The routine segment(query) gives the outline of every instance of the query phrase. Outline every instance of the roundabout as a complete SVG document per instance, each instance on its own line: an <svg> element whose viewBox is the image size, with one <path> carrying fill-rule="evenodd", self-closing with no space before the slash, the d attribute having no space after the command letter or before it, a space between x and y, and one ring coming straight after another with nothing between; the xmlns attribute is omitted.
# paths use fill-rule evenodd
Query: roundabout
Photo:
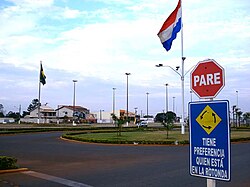
<svg viewBox="0 0 250 187"><path fill-rule="evenodd" d="M74 141L65 141L59 138L64 134L74 133L72 131L58 132L25 133L0 136L0 145L2 154L12 156L18 159L17 163L20 167L29 168L29 172L7 173L0 175L0 181L3 181L22 186L56 186L58 182L70 182L76 184L85 184L91 186L167 186L197 186L203 186L207 183L204 179L196 177L190 177L188 170L188 146L138 146L121 144L85 143L81 143ZM247 164L250 157L249 142L232 144L232 167L233 165L232 179L230 183L218 181L218 186L247 186L249 183L249 168ZM152 136L144 130L138 132L140 138L144 134L148 137ZM78 135L88 131L78 130ZM121 132L122 137L126 137L124 132ZM85 134L95 135L89 131ZM169 139L173 138L171 133L169 133ZM177 135L181 132L176 130ZM58 180L50 181L52 178ZM114 135L116 135L116 131L113 131ZM166 139L166 134L162 134Z"/></svg>
<svg viewBox="0 0 250 187"><path fill-rule="evenodd" d="M180 134L179 129L168 131L162 128L158 129L143 128L139 129L135 128L129 128L125 129L119 134L117 130L113 129L114 130L91 130L78 132L74 132L63 134L61 138L84 142L95 143L120 144L148 145L184 145L189 144L189 131L185 134ZM231 133L231 142L248 141L250 140L250 131L232 130Z"/></svg>

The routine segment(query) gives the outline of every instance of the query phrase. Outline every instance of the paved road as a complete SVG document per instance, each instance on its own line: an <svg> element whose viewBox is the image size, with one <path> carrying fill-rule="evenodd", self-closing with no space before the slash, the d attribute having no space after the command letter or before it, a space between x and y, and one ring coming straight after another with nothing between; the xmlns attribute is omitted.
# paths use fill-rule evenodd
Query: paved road
<svg viewBox="0 0 250 187"><path fill-rule="evenodd" d="M18 164L22 167L28 167L30 172L0 174L0 186L34 186L38 187L51 186L93 186L100 187L115 186L120 187L131 186L150 186L154 187L167 186L183 186L187 187L200 186L206 186L206 179L189 176L189 146L117 146L79 143L66 141L59 139L61 132L54 132L52 133L41 133L0 136L0 154L12 156L18 158ZM250 143L243 143L239 144L232 144L232 178L231 182L217 181L217 186L236 186L245 187L250 186Z"/></svg>

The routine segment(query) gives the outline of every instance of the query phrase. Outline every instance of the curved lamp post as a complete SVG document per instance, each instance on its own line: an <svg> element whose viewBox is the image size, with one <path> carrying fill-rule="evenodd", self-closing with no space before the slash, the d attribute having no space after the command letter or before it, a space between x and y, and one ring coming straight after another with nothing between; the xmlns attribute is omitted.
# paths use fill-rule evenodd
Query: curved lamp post
<svg viewBox="0 0 250 187"><path fill-rule="evenodd" d="M165 84L166 88L166 108L165 109L167 114L168 110L168 85L170 84L167 83Z"/></svg>
<svg viewBox="0 0 250 187"><path fill-rule="evenodd" d="M126 120L127 122L126 123L128 127L128 76L132 74L130 73L125 73L125 74L127 77L127 102L126 115Z"/></svg>
<svg viewBox="0 0 250 187"><path fill-rule="evenodd" d="M147 91L146 96L147 94L147 122L148 120L148 97L149 93Z"/></svg>
<svg viewBox="0 0 250 187"><path fill-rule="evenodd" d="M181 126L181 134L185 134L184 113L184 78L185 76L193 67L184 74L184 61L186 58L187 57L182 57L182 64L181 73L178 72L178 71L180 67L178 66L177 65L176 69L172 68L171 66L160 64L156 65L156 67L167 67L171 69L180 76L181 80L182 100L182 111Z"/></svg>
<svg viewBox="0 0 250 187"><path fill-rule="evenodd" d="M73 118L73 126L76 126L74 117L75 109L75 84L77 81L78 80L73 80L74 89L73 92L73 116L72 114Z"/></svg>

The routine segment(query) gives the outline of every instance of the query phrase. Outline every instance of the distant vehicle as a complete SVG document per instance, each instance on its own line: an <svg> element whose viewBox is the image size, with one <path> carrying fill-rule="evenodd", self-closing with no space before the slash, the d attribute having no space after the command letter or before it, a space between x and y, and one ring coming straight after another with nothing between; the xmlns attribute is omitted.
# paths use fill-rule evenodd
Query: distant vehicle
<svg viewBox="0 0 250 187"><path fill-rule="evenodd" d="M142 121L138 123L137 126L140 127L147 127L148 123L148 121Z"/></svg>

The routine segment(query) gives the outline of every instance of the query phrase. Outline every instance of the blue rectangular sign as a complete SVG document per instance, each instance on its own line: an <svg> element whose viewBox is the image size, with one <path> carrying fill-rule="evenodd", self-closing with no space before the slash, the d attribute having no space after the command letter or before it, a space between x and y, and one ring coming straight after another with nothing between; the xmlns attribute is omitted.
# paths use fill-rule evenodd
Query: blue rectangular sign
<svg viewBox="0 0 250 187"><path fill-rule="evenodd" d="M230 158L230 135L229 112L229 102L226 100L219 100L215 101L193 102L189 102L190 138L190 174L193 176L203 177L213 179L228 181L230 181L231 177Z"/></svg>

